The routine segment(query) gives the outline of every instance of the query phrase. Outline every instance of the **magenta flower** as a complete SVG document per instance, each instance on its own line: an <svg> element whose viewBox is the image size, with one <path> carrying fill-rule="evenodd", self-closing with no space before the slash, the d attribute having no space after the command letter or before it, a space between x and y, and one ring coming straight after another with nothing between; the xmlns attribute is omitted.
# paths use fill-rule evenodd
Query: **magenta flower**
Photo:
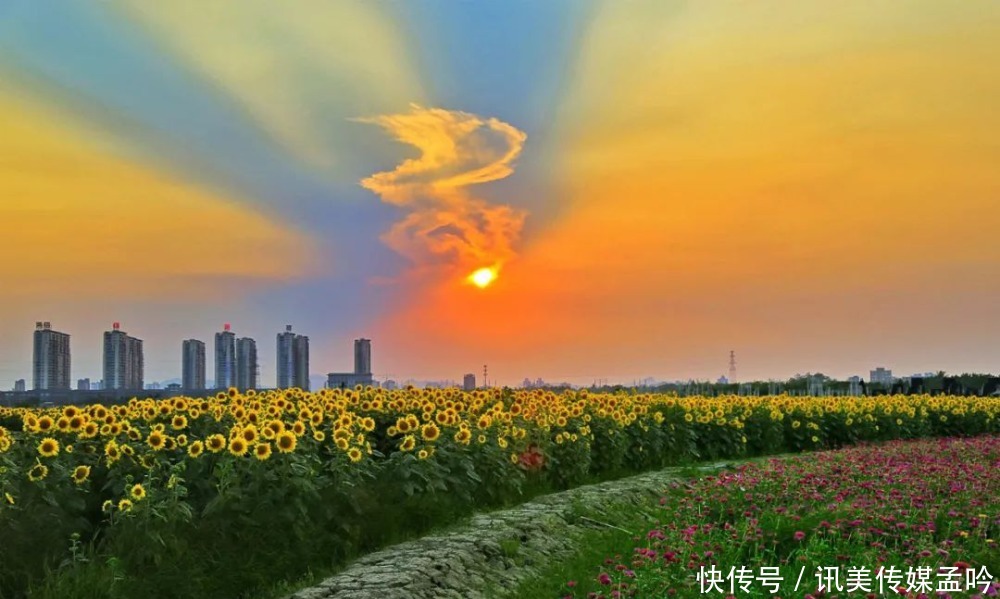
<svg viewBox="0 0 1000 599"><path fill-rule="evenodd" d="M793 536L796 541L800 541L804 539L806 535L803 531L796 531Z"/></svg>

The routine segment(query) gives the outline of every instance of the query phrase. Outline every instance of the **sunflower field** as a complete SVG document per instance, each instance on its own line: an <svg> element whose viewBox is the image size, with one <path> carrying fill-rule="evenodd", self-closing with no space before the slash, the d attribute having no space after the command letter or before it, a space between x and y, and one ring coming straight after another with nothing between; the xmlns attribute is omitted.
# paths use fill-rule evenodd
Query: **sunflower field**
<svg viewBox="0 0 1000 599"><path fill-rule="evenodd" d="M494 390L356 390L238 392L235 388L211 398L134 399L125 404L34 408L0 408L0 597L264 597L279 581L295 581L315 570L328 570L365 551L447 523L474 510L517 503L534 494L662 467L709 460L842 447L860 442L1000 432L1000 399L939 396L845 397L678 397L670 395Z"/></svg>

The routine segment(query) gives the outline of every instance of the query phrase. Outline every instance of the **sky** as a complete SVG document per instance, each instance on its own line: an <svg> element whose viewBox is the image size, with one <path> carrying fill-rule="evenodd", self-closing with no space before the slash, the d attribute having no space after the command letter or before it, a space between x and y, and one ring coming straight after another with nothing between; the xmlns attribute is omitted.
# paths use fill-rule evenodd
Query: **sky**
<svg viewBox="0 0 1000 599"><path fill-rule="evenodd" d="M298 0L279 6L269 1L5 0L0 12L0 389L30 376L32 331L39 320L71 335L72 378L101 378L101 334L115 322L144 341L147 382L180 377L182 339L211 339L225 324L257 341L263 385L274 385L277 335L287 323L310 338L313 374L352 369L352 339L370 337L376 379L459 379L488 365L491 384L517 384L526 377L569 382L712 379L728 373L729 351L736 351L738 380L784 378L809 371L847 378L883 365L896 372L1000 372L1000 110L1000 4L990 0L839 3L645 0L455 1ZM486 267L494 278L484 288L470 283L469 274Z"/></svg>

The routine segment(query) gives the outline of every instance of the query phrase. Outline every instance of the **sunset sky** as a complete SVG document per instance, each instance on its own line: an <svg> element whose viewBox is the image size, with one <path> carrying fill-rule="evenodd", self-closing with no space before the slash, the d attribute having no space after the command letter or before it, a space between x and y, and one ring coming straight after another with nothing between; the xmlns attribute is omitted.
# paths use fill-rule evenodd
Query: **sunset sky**
<svg viewBox="0 0 1000 599"><path fill-rule="evenodd" d="M275 336L287 324L310 337L313 374L351 370L353 338L370 337L376 378L457 379L488 364L492 380L516 385L525 377L577 383L716 378L726 373L729 350L736 350L740 379L784 378L811 370L845 378L884 365L895 372L1000 372L1000 3L993 0L832 2L617 0L478 1L244 0L5 0L0 12L0 390L31 377L31 341L35 320L72 335L73 378L101 379L101 335L114 321L145 342L146 382L180 377L181 340L194 337L209 343L224 323L257 340L264 386L275 384ZM482 267L497 275L484 289L467 278Z"/></svg>

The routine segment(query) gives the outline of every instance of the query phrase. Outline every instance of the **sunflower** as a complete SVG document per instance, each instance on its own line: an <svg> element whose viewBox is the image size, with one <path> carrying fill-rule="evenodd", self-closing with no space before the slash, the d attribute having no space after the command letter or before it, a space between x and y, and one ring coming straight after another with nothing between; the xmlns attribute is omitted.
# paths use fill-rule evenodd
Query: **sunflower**
<svg viewBox="0 0 1000 599"><path fill-rule="evenodd" d="M152 448L154 451L158 451L164 448L166 442L166 438L164 434L157 430L155 430L149 434L146 441L150 448Z"/></svg>
<svg viewBox="0 0 1000 599"><path fill-rule="evenodd" d="M108 441L104 449L105 456L107 457L109 464L112 464L118 460L121 456L121 452L118 445L116 441L112 439L113 440Z"/></svg>
<svg viewBox="0 0 1000 599"><path fill-rule="evenodd" d="M334 439L336 445L340 450L345 451L349 448L349 444L348 440L342 437L338 437Z"/></svg>
<svg viewBox="0 0 1000 599"><path fill-rule="evenodd" d="M248 449L248 445L240 436L231 440L229 444L228 449L231 454L235 456L241 456L245 455Z"/></svg>
<svg viewBox="0 0 1000 599"><path fill-rule="evenodd" d="M270 458L272 453L272 449L271 444L267 442L263 442L256 445L254 449L254 454L255 458L261 461L265 461Z"/></svg>
<svg viewBox="0 0 1000 599"><path fill-rule="evenodd" d="M80 437L87 439L95 437L99 431L99 427L96 423L91 421L86 423L83 427L79 434Z"/></svg>
<svg viewBox="0 0 1000 599"><path fill-rule="evenodd" d="M301 421L297 420L292 426L292 431L296 436L300 436L304 433L306 429L305 424Z"/></svg>
<svg viewBox="0 0 1000 599"><path fill-rule="evenodd" d="M406 435L403 440L400 446L400 449L405 452L411 451L415 448L416 442L415 438L411 435Z"/></svg>
<svg viewBox="0 0 1000 599"><path fill-rule="evenodd" d="M419 460L424 460L428 458L430 454L429 453L426 449L422 449L418 451L417 455Z"/></svg>
<svg viewBox="0 0 1000 599"><path fill-rule="evenodd" d="M27 414L22 417L23 424L23 428L31 432L37 432L39 421L35 415L31 414Z"/></svg>
<svg viewBox="0 0 1000 599"><path fill-rule="evenodd" d="M59 454L59 442L52 438L48 437L43 439L41 443L37 446L38 453L45 457L53 457Z"/></svg>
<svg viewBox="0 0 1000 599"><path fill-rule="evenodd" d="M130 496L136 501L140 501L144 499L147 494L142 484L134 484L129 491Z"/></svg>
<svg viewBox="0 0 1000 599"><path fill-rule="evenodd" d="M440 436L440 430L436 424L432 423L424 424L421 430L422 437L425 441L432 442L437 440Z"/></svg>
<svg viewBox="0 0 1000 599"><path fill-rule="evenodd" d="M320 430L316 430L313 434L313 438L318 442L323 442L325 439L325 434L324 432Z"/></svg>
<svg viewBox="0 0 1000 599"><path fill-rule="evenodd" d="M187 427L188 422L186 417L183 415L175 415L171 421L171 426L176 430L182 430Z"/></svg>
<svg viewBox="0 0 1000 599"><path fill-rule="evenodd" d="M31 468L28 473L28 477L30 481L34 482L42 480L48 475L48 468L41 464L37 464Z"/></svg>
<svg viewBox="0 0 1000 599"><path fill-rule="evenodd" d="M351 447L347 453L349 458L352 462L358 462L362 459L363 455L361 451L356 447Z"/></svg>
<svg viewBox="0 0 1000 599"><path fill-rule="evenodd" d="M258 437L258 430L256 426L252 424L249 424L242 429L241 435L243 439L248 445L253 444L257 441Z"/></svg>
<svg viewBox="0 0 1000 599"><path fill-rule="evenodd" d="M120 511L127 512L131 510L133 506L133 502L127 499L121 499L118 504L118 508Z"/></svg>
<svg viewBox="0 0 1000 599"><path fill-rule="evenodd" d="M471 430L463 428L456 432L454 436L454 440L459 443L464 445L468 445L470 443L472 435Z"/></svg>
<svg viewBox="0 0 1000 599"><path fill-rule="evenodd" d="M54 425L54 420L49 416L43 416L38 419L36 427L39 432L46 432L52 429Z"/></svg>
<svg viewBox="0 0 1000 599"><path fill-rule="evenodd" d="M206 445L209 451L213 453L217 453L223 450L226 446L226 440L224 436L220 434L215 434L210 436L206 440Z"/></svg>
<svg viewBox="0 0 1000 599"><path fill-rule="evenodd" d="M13 505L15 504L15 500L13 496L9 493L4 493L5 500L6 500L8 504Z"/></svg>
<svg viewBox="0 0 1000 599"><path fill-rule="evenodd" d="M75 468L72 474L72 479L75 484L79 485L84 483L89 477L91 470L89 466L81 465Z"/></svg>
<svg viewBox="0 0 1000 599"><path fill-rule="evenodd" d="M276 442L277 449L282 453L289 453L295 450L297 443L297 438L293 432L289 431L284 431L277 435Z"/></svg>
<svg viewBox="0 0 1000 599"><path fill-rule="evenodd" d="M194 441L188 446L187 453L189 457L193 458L197 458L203 453L204 449L204 445L202 441Z"/></svg>

